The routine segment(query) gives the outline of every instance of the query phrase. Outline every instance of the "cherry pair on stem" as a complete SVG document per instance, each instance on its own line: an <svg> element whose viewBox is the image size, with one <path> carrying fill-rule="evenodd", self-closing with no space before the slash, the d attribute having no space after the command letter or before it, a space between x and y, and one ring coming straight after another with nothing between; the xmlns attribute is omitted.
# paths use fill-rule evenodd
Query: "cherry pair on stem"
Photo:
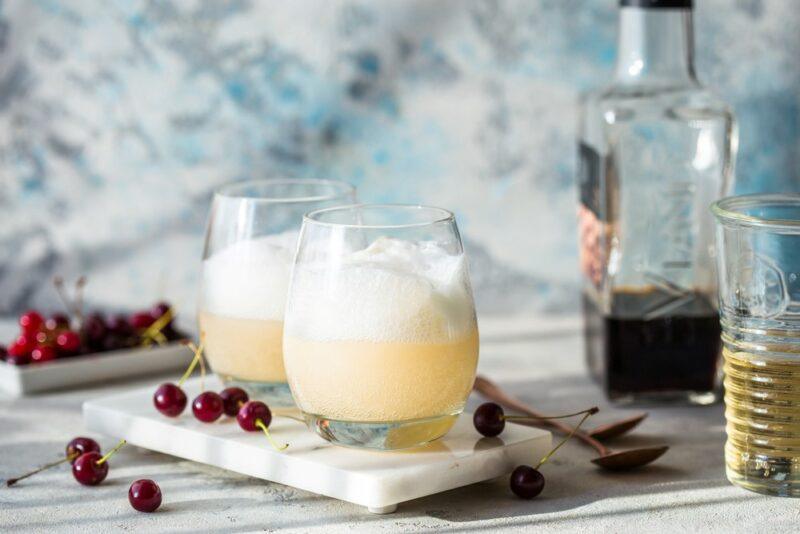
<svg viewBox="0 0 800 534"><path fill-rule="evenodd" d="M524 465L517 466L511 474L509 482L512 492L519 497L525 499L532 499L540 494L544 488L545 478L538 469L547 462L559 448L565 444L578 430L588 417L597 413L599 409L595 407L569 414L536 418L520 416L505 415L503 408L494 402L487 402L478 407L473 416L473 424L478 432L487 437L495 437L501 434L505 427L505 421L511 421L530 422L540 420L547 420L567 418L582 415L583 417L573 430L539 461L535 467Z"/></svg>

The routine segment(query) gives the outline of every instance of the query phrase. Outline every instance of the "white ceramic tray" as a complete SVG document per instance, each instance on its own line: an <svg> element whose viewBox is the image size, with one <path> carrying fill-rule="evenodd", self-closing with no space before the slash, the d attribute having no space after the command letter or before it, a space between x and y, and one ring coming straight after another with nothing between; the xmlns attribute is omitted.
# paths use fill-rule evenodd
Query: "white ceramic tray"
<svg viewBox="0 0 800 534"><path fill-rule="evenodd" d="M427 446L398 452L369 451L334 446L316 435L298 421L280 416L274 418L270 430L276 442L289 442L289 449L275 451L260 432L247 433L241 430L234 419L224 417L214 424L204 424L194 419L189 408L179 418L171 419L159 414L152 405L153 386L85 402L83 408L86 427L90 430L118 438L124 438L134 445L362 505L374 513L391 513L399 503L510 473L517 465L534 463L550 449L551 437L548 431L509 424L499 438L483 438L473 428L470 414L463 414L447 436ZM199 378L184 384L189 399L199 393ZM207 389L217 390L221 387L215 377L207 380Z"/></svg>
<svg viewBox="0 0 800 534"><path fill-rule="evenodd" d="M0 360L0 390L14 396L18 396L123 378L186 369L192 358L192 352L186 347L178 343L173 343L164 346L123 350L83 355L70 358L58 359L50 362L20 366L12 365Z"/></svg>

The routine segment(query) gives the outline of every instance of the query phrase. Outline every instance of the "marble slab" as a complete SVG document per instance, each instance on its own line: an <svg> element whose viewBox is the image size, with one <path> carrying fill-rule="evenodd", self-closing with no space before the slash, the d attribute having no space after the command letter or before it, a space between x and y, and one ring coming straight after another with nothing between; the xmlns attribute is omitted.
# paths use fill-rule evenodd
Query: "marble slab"
<svg viewBox="0 0 800 534"><path fill-rule="evenodd" d="M322 439L297 420L276 415L270 428L276 442L290 443L284 451L274 450L262 434L242 432L233 418L224 418L214 424L204 424L193 418L189 408L177 419L165 418L152 406L152 396L157 384L148 387L88 401L82 407L87 429L118 438L124 438L134 445L365 506L373 513L388 513L394 511L398 503L505 475L519 464L536 462L550 449L551 435L547 431L510 424L499 438L484 438L473 429L470 413L462 415L447 436L427 446L396 452L361 450L336 446ZM199 379L192 379L184 385L190 399L200 391ZM207 379L207 389L221 389L217 378Z"/></svg>
<svg viewBox="0 0 800 534"><path fill-rule="evenodd" d="M22 396L42 392L92 384L110 380L119 380L133 377L185 369L192 358L192 352L178 342L164 346L147 348L139 348L84 355L70 358L58 359L50 362L20 366L12 365L0 360L0 390L13 396Z"/></svg>

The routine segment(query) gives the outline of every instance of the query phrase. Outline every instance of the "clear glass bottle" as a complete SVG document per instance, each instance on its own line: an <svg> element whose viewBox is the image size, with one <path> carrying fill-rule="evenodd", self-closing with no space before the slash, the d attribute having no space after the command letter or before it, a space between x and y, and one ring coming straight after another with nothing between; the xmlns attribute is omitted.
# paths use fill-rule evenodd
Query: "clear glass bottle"
<svg viewBox="0 0 800 534"><path fill-rule="evenodd" d="M707 206L731 189L737 143L736 123L729 107L697 81L693 63L692 0L621 0L618 59L615 76L610 88L588 95L583 101L579 138L579 225L587 362L592 376L603 385L609 398L618 401L651 401L678 400L707 404L717 399L719 382L719 325L716 308L716 285L713 254L713 221Z"/></svg>

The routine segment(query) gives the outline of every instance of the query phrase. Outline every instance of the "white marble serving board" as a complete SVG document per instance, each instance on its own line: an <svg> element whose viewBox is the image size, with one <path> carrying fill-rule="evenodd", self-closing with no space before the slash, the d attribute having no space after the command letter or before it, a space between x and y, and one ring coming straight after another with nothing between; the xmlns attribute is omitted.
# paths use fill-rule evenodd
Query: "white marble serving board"
<svg viewBox="0 0 800 534"><path fill-rule="evenodd" d="M13 396L19 396L101 382L185 369L192 358L192 352L180 343L172 343L165 346L129 349L84 355L54 360L46 363L35 363L22 366L12 365L0 360L0 390Z"/></svg>
<svg viewBox="0 0 800 534"><path fill-rule="evenodd" d="M241 430L234 419L225 417L213 424L204 424L193 418L190 407L177 419L163 417L153 407L152 396L157 384L149 387L85 402L82 409L88 430L127 440L134 445L362 505L375 513L392 513L398 503L508 474L518 465L536 462L550 449L551 434L544 430L509 424L499 438L484 438L474 430L470 414L462 415L447 436L427 446L396 452L360 450L332 445L315 434L299 421L278 416L273 419L270 430L276 442L291 444L287 450L275 451L260 432L247 433ZM200 392L199 379L188 380L184 387L190 399ZM206 380L207 389L219 390L221 386L215 377Z"/></svg>

